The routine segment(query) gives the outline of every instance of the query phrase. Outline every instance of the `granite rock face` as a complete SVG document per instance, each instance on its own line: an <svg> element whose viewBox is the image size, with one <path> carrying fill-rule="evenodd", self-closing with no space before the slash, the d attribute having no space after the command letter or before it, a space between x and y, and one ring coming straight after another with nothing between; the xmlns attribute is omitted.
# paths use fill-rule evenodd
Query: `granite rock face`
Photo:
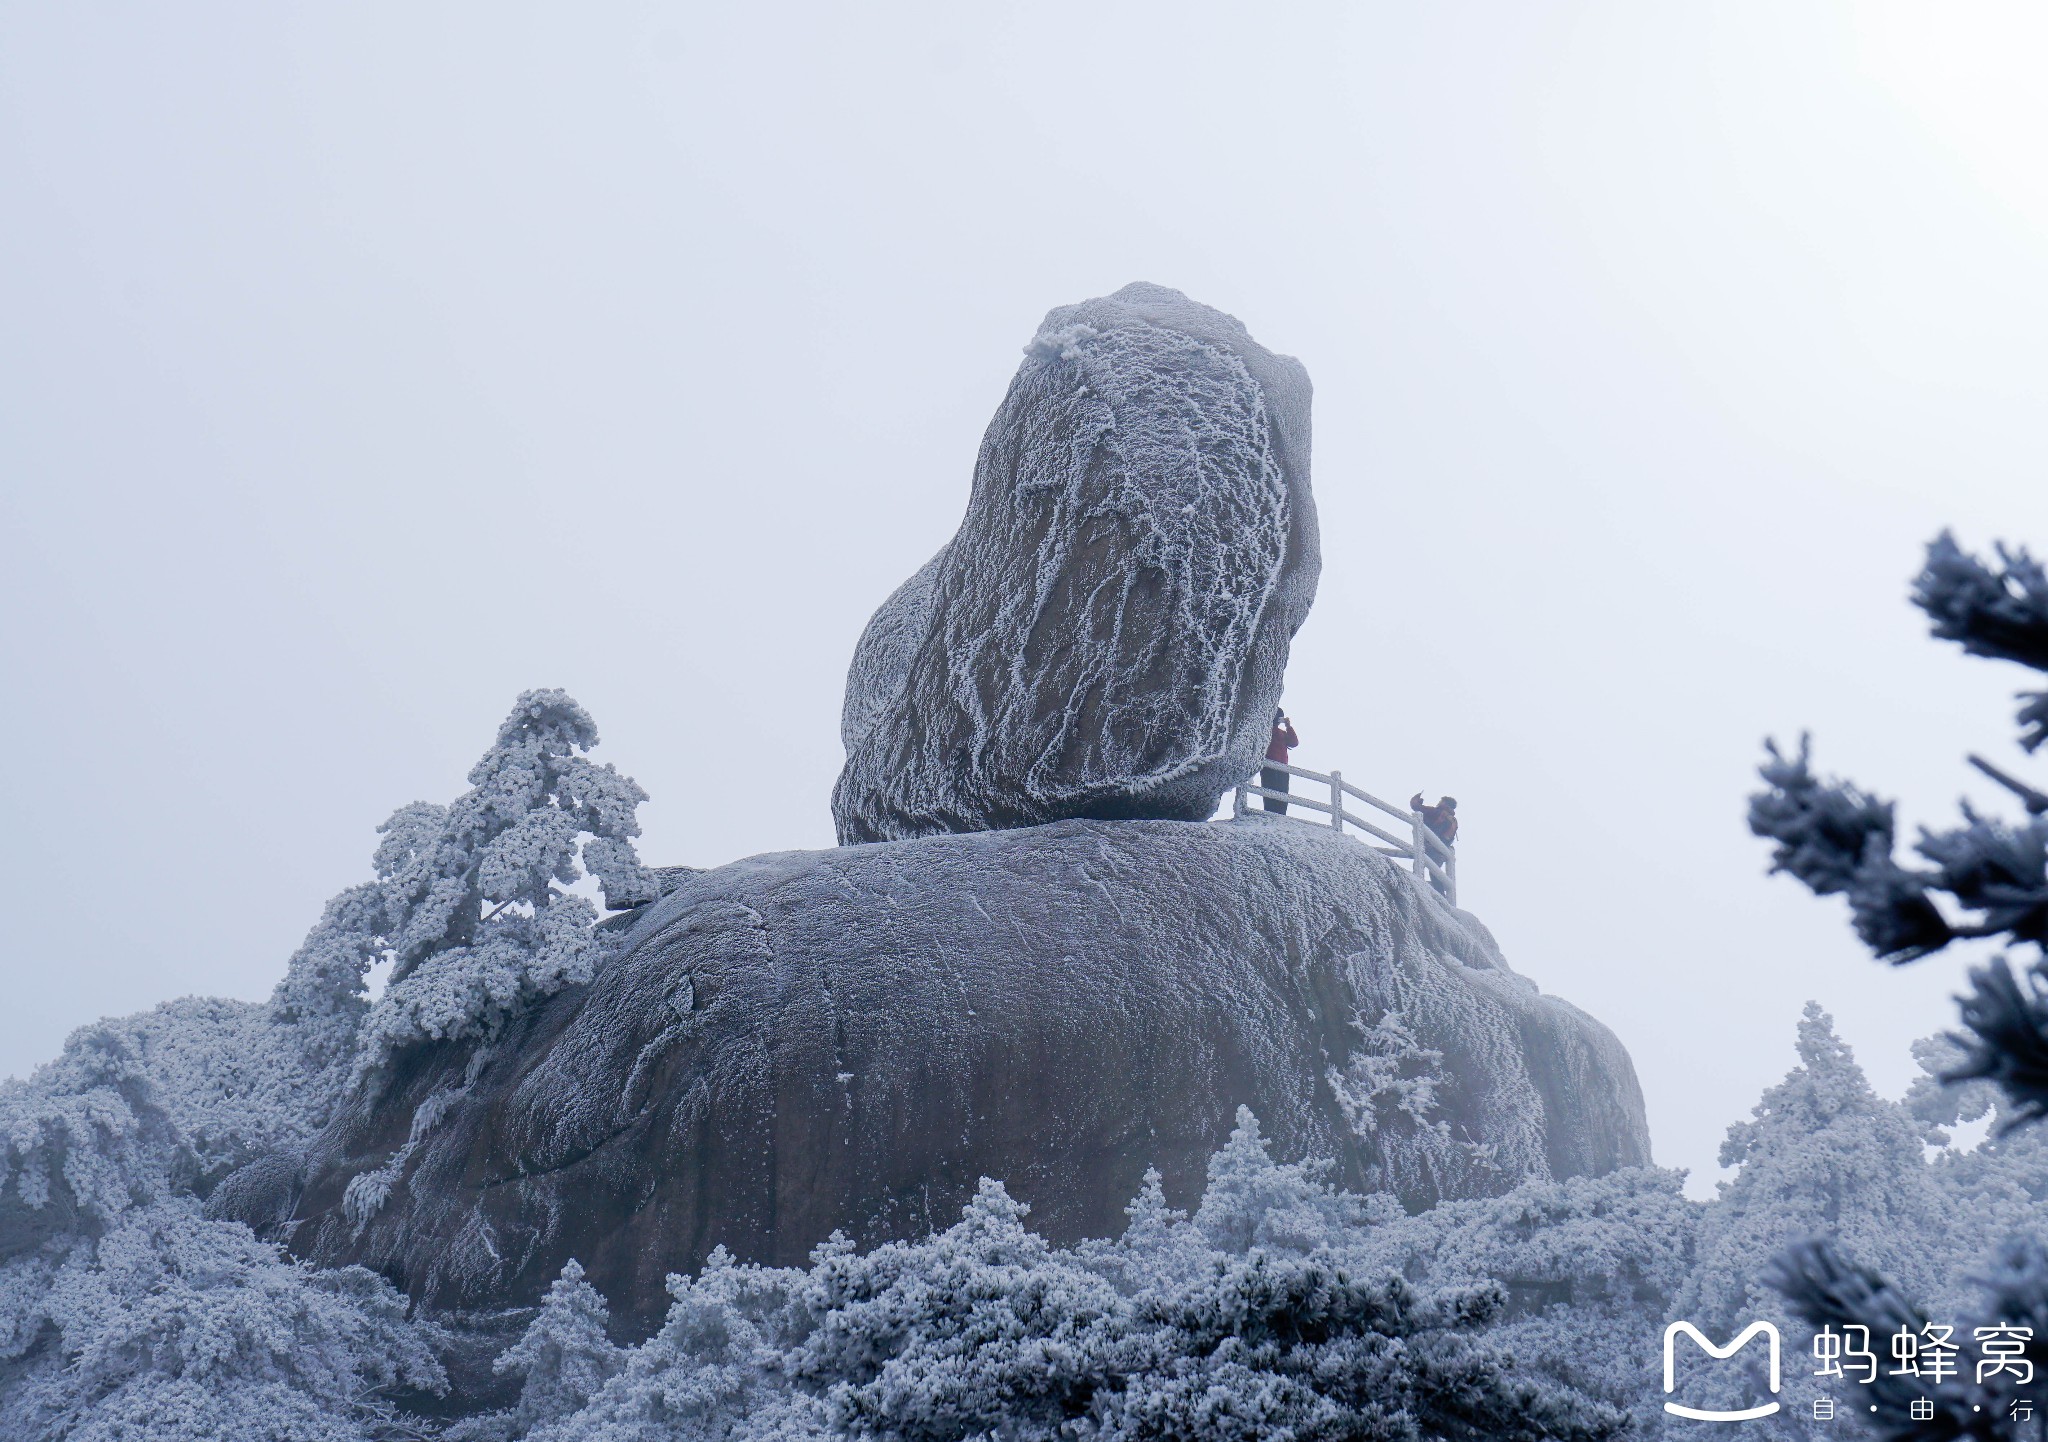
<svg viewBox="0 0 2048 1442"><path fill-rule="evenodd" d="M1166 288L1142 283L1048 314L983 439L966 516L954 538L879 609L855 651L841 723L848 758L832 800L842 843L1014 827L1073 817L1203 819L1263 756L1292 638L1312 603L1321 560L1309 481L1310 383L1299 362L1264 350L1235 319Z"/></svg>
<svg viewBox="0 0 2048 1442"><path fill-rule="evenodd" d="M1280 1157L1332 1156L1346 1186L1394 1190L1408 1205L1648 1162L1642 1100L1627 1052L1603 1026L1509 971L1485 929L1356 841L1294 821L1256 816L1237 822L1088 821L765 856L689 877L629 921L621 952L593 980L534 1007L482 1054L465 1044L429 1044L401 1058L390 1093L339 1118L312 1150L292 1246L324 1263L367 1262L437 1309L532 1304L570 1256L580 1260L630 1332L650 1331L665 1309L664 1275L694 1269L720 1243L742 1259L794 1264L836 1228L865 1246L947 1225L984 1175L1003 1179L1054 1241L1118 1233L1147 1166L1160 1168L1170 1202L1188 1204L1241 1103L1257 1112ZM350 1180L387 1165L425 1114L385 1204L359 1226L343 1202Z"/></svg>

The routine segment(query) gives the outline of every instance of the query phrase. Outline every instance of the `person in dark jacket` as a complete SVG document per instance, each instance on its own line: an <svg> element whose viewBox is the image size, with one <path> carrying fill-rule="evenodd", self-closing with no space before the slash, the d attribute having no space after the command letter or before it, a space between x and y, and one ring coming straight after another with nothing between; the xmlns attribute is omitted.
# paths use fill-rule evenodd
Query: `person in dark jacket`
<svg viewBox="0 0 2048 1442"><path fill-rule="evenodd" d="M1290 750L1300 744L1297 733L1283 709L1276 707L1266 758L1268 764L1261 769L1261 786L1268 791L1289 792L1289 775L1283 768L1287 764ZM1287 800L1270 797L1263 798L1264 809L1284 815L1288 809Z"/></svg>
<svg viewBox="0 0 2048 1442"><path fill-rule="evenodd" d="M1458 832L1455 797L1442 797L1435 806L1425 805L1423 794L1418 792L1410 800L1411 809L1419 814L1426 828L1438 839L1444 843L1445 854L1433 853L1429 859L1440 867L1448 861L1447 850L1454 845ZM1447 892L1447 886L1432 872L1430 878L1431 883L1440 893Z"/></svg>

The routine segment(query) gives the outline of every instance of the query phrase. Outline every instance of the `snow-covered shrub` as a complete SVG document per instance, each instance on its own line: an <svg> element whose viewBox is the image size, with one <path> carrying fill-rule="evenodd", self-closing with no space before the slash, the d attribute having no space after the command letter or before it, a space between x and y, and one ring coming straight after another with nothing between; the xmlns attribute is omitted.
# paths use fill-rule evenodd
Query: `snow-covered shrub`
<svg viewBox="0 0 2048 1442"><path fill-rule="evenodd" d="M1358 1229L1369 1221L1383 1221L1401 1214L1398 1206L1383 1193L1363 1198L1332 1187L1327 1179L1334 1166L1326 1161L1275 1162L1254 1114L1240 1106L1232 1134L1207 1163L1205 1189L1190 1226L1212 1252L1240 1256L1254 1249L1300 1253L1356 1245ZM1133 1206L1142 1210L1151 1207L1149 1188ZM1161 1236L1174 1235L1170 1227Z"/></svg>
<svg viewBox="0 0 2048 1442"><path fill-rule="evenodd" d="M403 1299L368 1271L318 1272L290 1263L240 1224L203 1219L194 1191L249 1156L305 1139L320 1091L285 1022L259 1004L189 999L80 1030L59 1058L27 1080L0 1087L0 1436L57 1439L274 1439L349 1442L385 1435L386 1389L442 1385L430 1331L407 1323Z"/></svg>
<svg viewBox="0 0 2048 1442"><path fill-rule="evenodd" d="M119 1023L99 1023L74 1034L57 1060L39 1069L29 1080L0 1080L0 1223L12 1232L100 1231L131 1206L160 1196L168 1186L176 1145L175 1131Z"/></svg>
<svg viewBox="0 0 2048 1442"><path fill-rule="evenodd" d="M824 1405L816 1387L798 1386L799 1349L816 1324L813 1274L804 1271L735 1264L721 1247L713 1253L696 1279L670 1276L671 1307L660 1331L626 1355L624 1368L583 1408L527 1434L535 1442L699 1442L833 1435L826 1425ZM813 1254L818 1265L851 1249L835 1239ZM875 1346L886 1349L891 1339L876 1338Z"/></svg>
<svg viewBox="0 0 2048 1442"><path fill-rule="evenodd" d="M35 1320L42 1339L15 1385L0 1392L0 1435L77 1442L147 1437L154 1442L353 1442L388 1435L393 1409L387 1395L398 1388L444 1389L433 1330L406 1320L404 1300L383 1280L358 1267L320 1273L289 1261L238 1224L204 1220L189 1200L171 1199L132 1209L98 1242L79 1246L45 1277Z"/></svg>
<svg viewBox="0 0 2048 1442"><path fill-rule="evenodd" d="M977 1438L1134 1438L1587 1439L1617 1435L1622 1416L1516 1368L1487 1335L1506 1299L1498 1285L1421 1288L1363 1256L1359 1245L1386 1211L1328 1187L1314 1168L1274 1163L1247 1113L1211 1166L1208 1191L1192 1219L1169 1209L1151 1177L1122 1239L1057 1249L1025 1227L1026 1207L986 1180L953 1227L920 1241L890 1242L861 1255L840 1238L818 1248L808 1269L738 1265L719 1252L697 1279L671 1278L672 1306L664 1325L581 1410L531 1431L532 1442L694 1442L698 1439L885 1438L916 1442Z"/></svg>

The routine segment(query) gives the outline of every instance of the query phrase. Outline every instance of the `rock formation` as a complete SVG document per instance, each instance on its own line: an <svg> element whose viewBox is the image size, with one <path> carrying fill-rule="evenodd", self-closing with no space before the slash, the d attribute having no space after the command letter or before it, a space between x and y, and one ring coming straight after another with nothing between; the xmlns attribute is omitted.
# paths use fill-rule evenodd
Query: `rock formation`
<svg viewBox="0 0 2048 1442"><path fill-rule="evenodd" d="M1258 765L1294 631L1312 600L1320 559L1308 481L1308 381L1297 363L1259 348L1235 320L1157 286L1140 285L1050 314L985 438L960 532L876 613L853 658L842 723L848 758L833 799L841 850L762 856L704 873L664 875L661 898L612 923L619 946L593 977L516 1015L488 1042L426 1042L397 1057L384 1089L345 1111L307 1154L228 1190L231 1205L270 1217L293 1207L292 1246L324 1263L365 1262L439 1310L530 1305L573 1256L631 1331L657 1323L669 1271L694 1271L719 1244L743 1259L795 1264L836 1229L864 1246L945 1226L986 1175L1032 1204L1034 1225L1055 1242L1118 1232L1147 1167L1160 1169L1169 1201L1190 1201L1241 1104L1257 1112L1281 1156L1334 1158L1341 1183L1417 1206L1648 1161L1641 1097L1626 1053L1601 1025L1509 972L1484 928L1355 839L1274 817L1206 822L1221 794Z"/></svg>
<svg viewBox="0 0 2048 1442"><path fill-rule="evenodd" d="M832 801L842 843L1020 826L1073 817L1199 819L1258 765L1293 637L1313 599L1320 561L1309 475L1309 380L1299 363L1261 348L1235 319L1166 288L1142 283L1048 314L983 439L966 514L955 537L879 609L855 652L841 724L848 757Z"/></svg>
<svg viewBox="0 0 2048 1442"><path fill-rule="evenodd" d="M437 1308L531 1304L572 1255L636 1332L659 1320L666 1272L694 1271L715 1244L743 1258L795 1263L836 1228L865 1245L947 1224L984 1174L1003 1178L1053 1240L1117 1233L1146 1166L1160 1168L1170 1201L1186 1204L1240 1104L1252 1106L1284 1157L1333 1156L1347 1186L1395 1190L1410 1204L1505 1190L1526 1177L1596 1173L1649 1160L1641 1098L1627 1053L1600 1024L1509 971L1484 928L1353 839L1258 815L1239 822L1089 821L760 857L681 879L672 893L633 916L620 954L593 979L519 1016L491 1047L432 1043L402 1060L391 1093L344 1116L314 1149L293 1246L323 1262L365 1261ZM427 1116L386 1203L359 1228L343 1203L350 1179L384 1166Z"/></svg>

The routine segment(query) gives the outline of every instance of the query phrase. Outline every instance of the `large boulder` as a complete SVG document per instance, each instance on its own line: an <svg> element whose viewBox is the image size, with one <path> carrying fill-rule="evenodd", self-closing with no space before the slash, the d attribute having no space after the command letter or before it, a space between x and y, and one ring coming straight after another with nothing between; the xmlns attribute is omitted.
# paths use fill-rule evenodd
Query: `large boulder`
<svg viewBox="0 0 2048 1442"><path fill-rule="evenodd" d="M954 538L878 610L855 652L841 721L847 760L832 799L840 837L848 843L1028 825L1072 817L1201 819L1255 767L1265 747L1292 640L1313 599L1320 561L1309 475L1310 383L1300 363L1261 348L1237 320L1164 287L1142 283L1048 314L983 439L966 514Z"/></svg>
<svg viewBox="0 0 2048 1442"><path fill-rule="evenodd" d="M837 1228L865 1246L947 1225L983 1175L1004 1179L1054 1241L1118 1233L1147 1166L1160 1168L1170 1202L1188 1204L1241 1103L1254 1109L1282 1157L1330 1156L1344 1185L1395 1191L1409 1206L1649 1161L1642 1101L1627 1053L1603 1026L1508 970L1485 928L1354 839L1258 814L1237 822L1084 821L755 858L695 876L640 913L596 979L533 1008L486 1050L436 1043L403 1056L388 1091L342 1116L314 1148L293 1246L325 1263L368 1262L438 1309L532 1303L572 1256L637 1332L659 1321L668 1271L691 1271L720 1243L741 1258L793 1264ZM381 1209L361 1204L390 1183Z"/></svg>

